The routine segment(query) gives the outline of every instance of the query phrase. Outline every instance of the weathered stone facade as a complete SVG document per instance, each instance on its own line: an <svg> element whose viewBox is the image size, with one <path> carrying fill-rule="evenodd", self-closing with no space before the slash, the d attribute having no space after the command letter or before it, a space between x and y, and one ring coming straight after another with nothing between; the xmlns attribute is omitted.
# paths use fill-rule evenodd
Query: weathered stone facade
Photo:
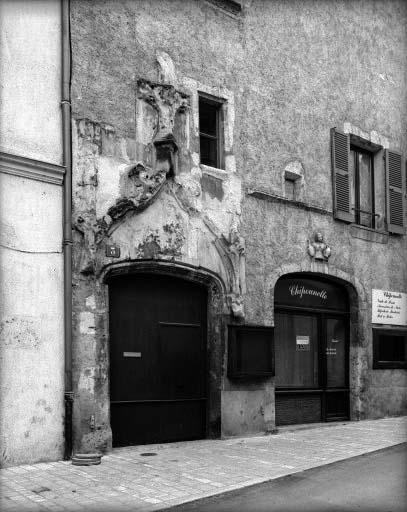
<svg viewBox="0 0 407 512"><path fill-rule="evenodd" d="M245 1L241 13L230 13L206 1L72 2L72 92L74 244L74 314L75 448L83 450L107 449L112 445L109 418L108 277L119 272L167 272L204 283L210 288L209 327L211 408L208 435L238 435L275 429L274 379L236 383L226 377L227 322L273 326L273 288L280 277L297 271L339 279L349 291L351 307L350 360L351 419L407 413L407 376L405 370L372 370L371 288L407 291L406 238L342 223L333 218L330 152L330 129L334 126L384 147L407 151L405 82L407 73L406 8L404 2L267 2ZM222 99L225 169L215 169L200 164L199 145L198 91ZM319 231L330 246L313 253L310 240ZM112 248L118 251L113 258L108 251Z"/></svg>

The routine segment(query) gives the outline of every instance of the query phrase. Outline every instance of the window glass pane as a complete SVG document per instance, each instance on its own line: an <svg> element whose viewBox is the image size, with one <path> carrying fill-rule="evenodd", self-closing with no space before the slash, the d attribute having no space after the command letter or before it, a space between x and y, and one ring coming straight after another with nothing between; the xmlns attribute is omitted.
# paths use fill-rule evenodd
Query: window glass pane
<svg viewBox="0 0 407 512"><path fill-rule="evenodd" d="M317 328L317 321L316 317L311 316L277 313L275 320L275 364L276 386L283 387L302 387L307 388L318 387L318 351Z"/></svg>
<svg viewBox="0 0 407 512"><path fill-rule="evenodd" d="M217 156L217 140L208 138L202 135L201 134L200 141L200 160L202 164L214 167L218 167Z"/></svg>
<svg viewBox="0 0 407 512"><path fill-rule="evenodd" d="M326 354L327 368L327 387L346 387L345 370L345 353L346 355L345 345L346 341L345 336L345 322L341 319L327 318L326 324L327 334Z"/></svg>
<svg viewBox="0 0 407 512"><path fill-rule="evenodd" d="M381 334L379 340L379 361L405 361L405 340L404 336L400 336L388 335Z"/></svg>
<svg viewBox="0 0 407 512"><path fill-rule="evenodd" d="M359 177L359 207L361 211L360 214L360 224L368 227L372 227L372 215L369 214L372 212L372 186L371 163L371 155L364 153L358 153Z"/></svg>
<svg viewBox="0 0 407 512"><path fill-rule="evenodd" d="M218 107L200 100L199 105L199 128L200 132L217 137L217 123Z"/></svg>

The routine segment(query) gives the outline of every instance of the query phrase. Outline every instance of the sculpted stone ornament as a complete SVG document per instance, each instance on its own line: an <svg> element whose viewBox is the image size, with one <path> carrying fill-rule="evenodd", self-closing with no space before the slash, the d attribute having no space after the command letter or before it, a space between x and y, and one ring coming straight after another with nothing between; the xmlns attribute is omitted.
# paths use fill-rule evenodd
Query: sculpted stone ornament
<svg viewBox="0 0 407 512"><path fill-rule="evenodd" d="M163 187L168 177L175 175L177 170L177 161L178 145L174 133L174 125L177 114L185 112L189 106L189 96L183 92L177 91L172 84L154 83L140 78L137 83L137 99L150 105L156 113L156 124L154 136L147 145L152 156L147 166L144 160L131 165L121 179L121 193L115 204L108 209L107 214L111 220L105 227L104 233L109 233L113 224L123 218L129 211L140 212L150 205ZM142 118L139 122L143 122Z"/></svg>
<svg viewBox="0 0 407 512"><path fill-rule="evenodd" d="M159 168L154 171L140 163L131 166L125 177L126 182L124 187L126 194L117 200L115 205L109 208L107 213L111 218L113 222L121 218L129 211L142 211L150 204L161 189L166 180L167 173L170 169L165 166L156 166Z"/></svg>
<svg viewBox="0 0 407 512"><path fill-rule="evenodd" d="M234 292L241 295L245 293L246 282L245 281L245 240L238 232L235 228L231 230L230 237L229 250L233 268L234 272L234 279L233 288Z"/></svg>
<svg viewBox="0 0 407 512"><path fill-rule="evenodd" d="M314 236L314 241L308 240L308 253L313 260L328 261L331 254L331 249L325 241L323 236L320 232L316 232Z"/></svg>
<svg viewBox="0 0 407 512"><path fill-rule="evenodd" d="M230 305L231 309L234 316L238 318L242 318L243 319L245 315L244 316L243 297L240 295L235 294L231 294L229 295Z"/></svg>
<svg viewBox="0 0 407 512"><path fill-rule="evenodd" d="M236 223L231 227L229 237L224 236L207 216L203 216L203 221L214 237L214 244L222 261L228 276L228 305L235 317L243 319L245 315L244 310L244 295L246 291L245 266L245 239L239 234Z"/></svg>
<svg viewBox="0 0 407 512"><path fill-rule="evenodd" d="M244 318L244 302L243 297L246 290L245 269L245 240L238 232L237 228L233 227L230 232L229 245L229 256L232 266L233 271L232 292L229 296L230 300L230 305L233 315L238 318Z"/></svg>

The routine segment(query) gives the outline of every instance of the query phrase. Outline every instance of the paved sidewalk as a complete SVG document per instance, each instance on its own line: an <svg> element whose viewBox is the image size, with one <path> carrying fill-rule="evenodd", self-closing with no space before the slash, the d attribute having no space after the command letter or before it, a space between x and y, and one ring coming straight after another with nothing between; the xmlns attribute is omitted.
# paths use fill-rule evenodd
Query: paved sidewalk
<svg viewBox="0 0 407 512"><path fill-rule="evenodd" d="M285 430L275 435L223 440L210 440L120 448L103 457L100 466L78 467L64 461L6 468L0 471L1 485L0 510L5 511L64 511L92 510L97 511L152 511L259 483L307 469L377 450L407 441L407 417L332 424L293 431Z"/></svg>

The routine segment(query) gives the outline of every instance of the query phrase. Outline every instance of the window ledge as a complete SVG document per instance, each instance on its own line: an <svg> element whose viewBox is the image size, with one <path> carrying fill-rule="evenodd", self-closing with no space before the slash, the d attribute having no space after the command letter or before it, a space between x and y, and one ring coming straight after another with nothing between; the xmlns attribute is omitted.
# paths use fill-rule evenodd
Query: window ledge
<svg viewBox="0 0 407 512"><path fill-rule="evenodd" d="M213 176L217 178L223 179L227 178L230 174L230 171L205 165L204 164L200 164L201 171L206 174Z"/></svg>
<svg viewBox="0 0 407 512"><path fill-rule="evenodd" d="M350 227L351 236L355 238L377 243L386 244L388 243L389 234L385 231L381 231L370 228L356 224L351 224Z"/></svg>
<svg viewBox="0 0 407 512"><path fill-rule="evenodd" d="M241 2L233 0L205 0L214 7L219 9L230 16L234 18L241 16L242 12L242 7Z"/></svg>

